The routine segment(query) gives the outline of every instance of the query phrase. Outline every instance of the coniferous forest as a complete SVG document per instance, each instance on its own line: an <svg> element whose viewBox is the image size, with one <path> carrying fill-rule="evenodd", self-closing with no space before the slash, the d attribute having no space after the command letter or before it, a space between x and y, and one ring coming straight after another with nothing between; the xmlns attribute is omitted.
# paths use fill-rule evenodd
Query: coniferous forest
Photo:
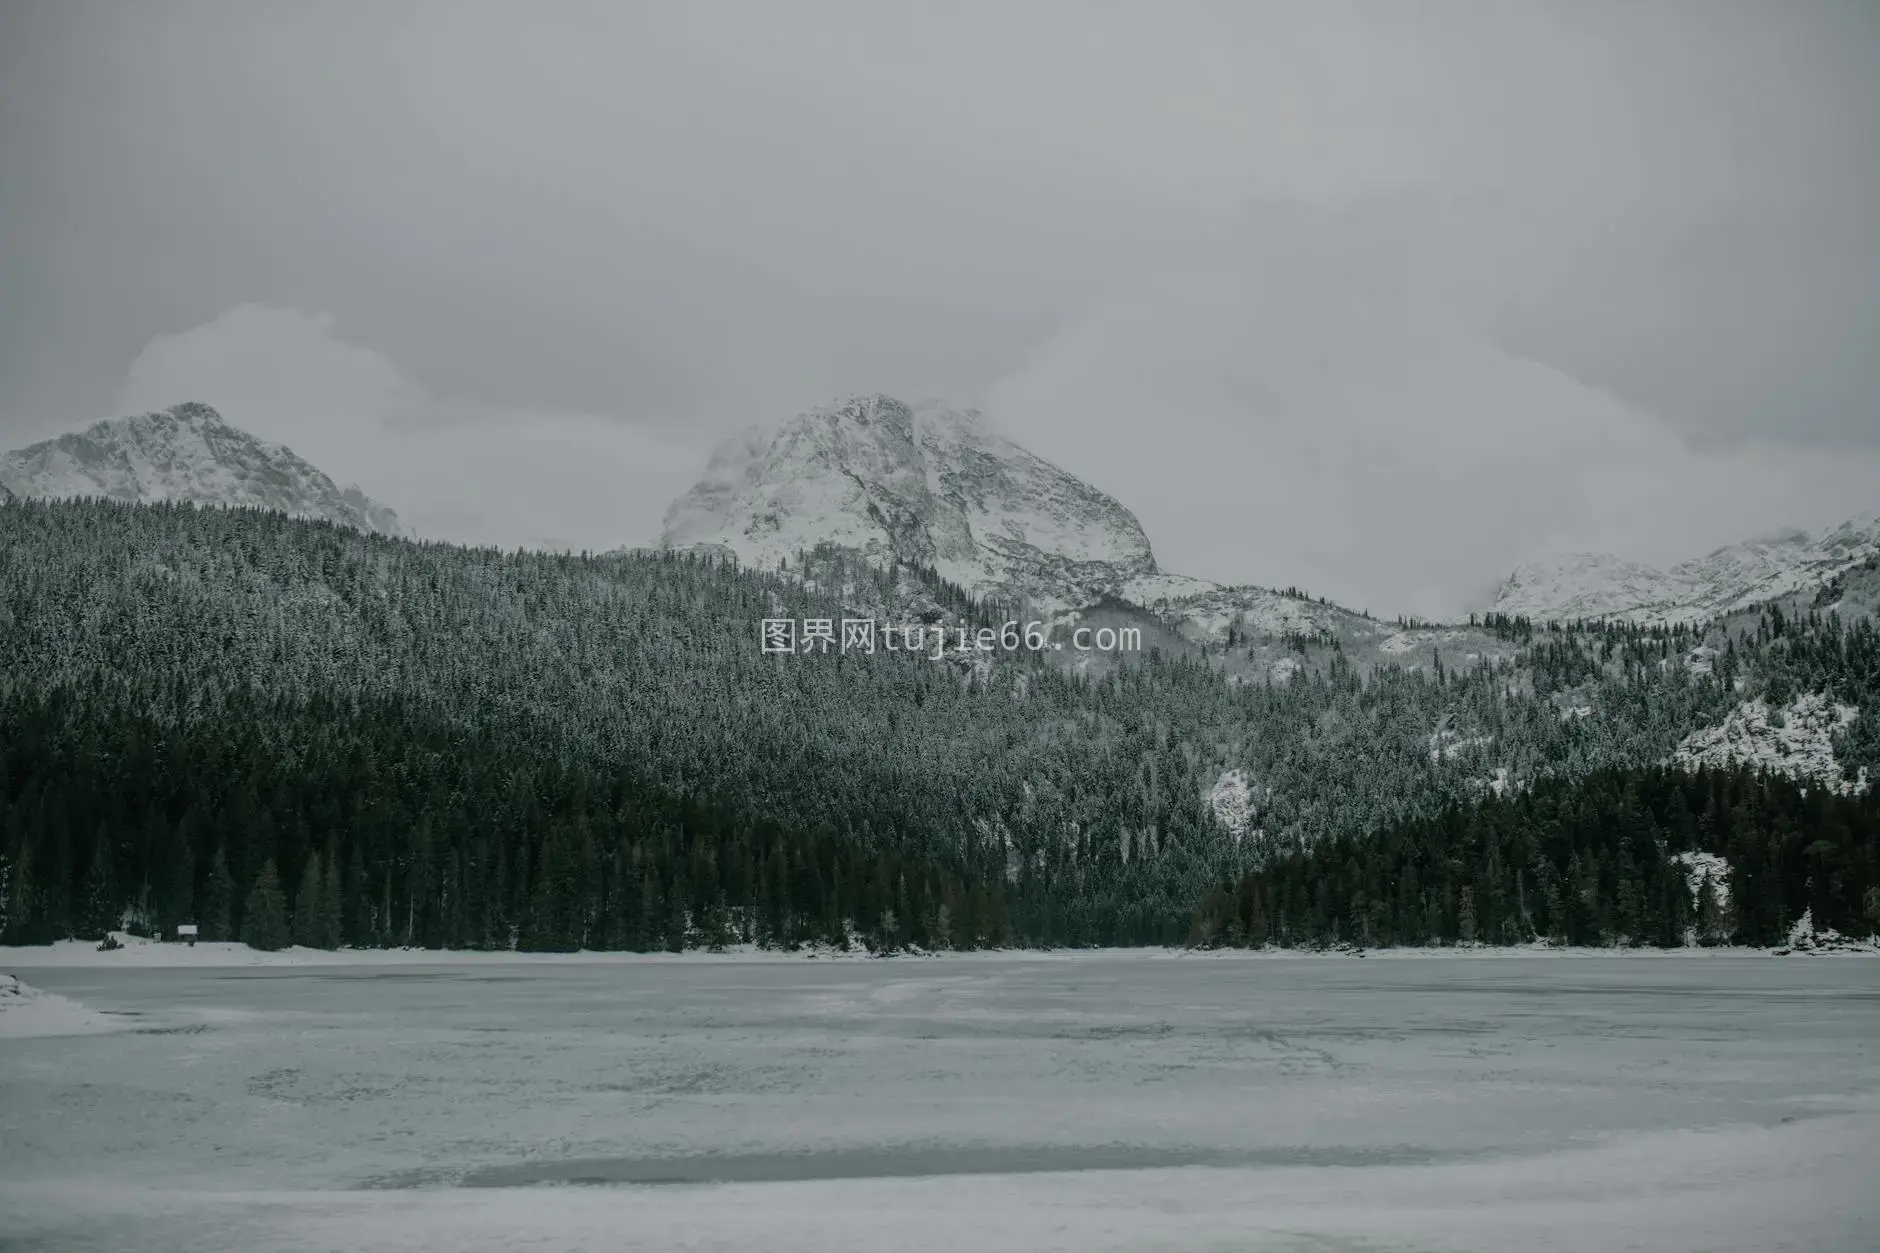
<svg viewBox="0 0 1880 1253"><path fill-rule="evenodd" d="M943 663L901 654L764 656L757 645L760 618L826 616L892 601L909 575L822 553L794 579L677 555L550 556L397 541L254 511L26 500L0 511L0 942L100 936L116 926L167 936L180 921L255 944L658 949L742 942L944 946L1231 943L1416 943L1553 937L1572 942L1770 941L1805 907L1842 930L1862 931L1874 874L1872 799L1745 773L1684 774L1655 768L1691 730L1713 724L1747 697L1819 692L1862 711L1840 740L1844 763L1880 767L1880 647L1869 623L1774 612L1711 632L1496 622L1483 629L1521 646L1512 660L1460 655L1429 668L1353 665L1335 639L1299 643L1304 666L1289 682L1229 683L1199 654L1154 652L1088 673L1025 652ZM1684 916L1670 855L1719 853L1737 868L1728 916ZM915 570L937 607L974 626L1003 616ZM1226 770L1248 781L1245 823L1231 828L1208 800Z"/></svg>
<svg viewBox="0 0 1880 1253"><path fill-rule="evenodd" d="M876 948L998 945L1008 938L1001 895L937 867L821 831L783 828L698 798L677 799L624 772L609 775L544 759L509 741L448 730L394 701L293 703L251 692L231 693L211 717L169 727L136 712L137 694L96 687L8 699L0 719L7 787L6 838L12 861L7 936L13 943L102 936L125 921L137 932L169 934L178 922L198 921L207 939L243 939L259 948L364 946L655 950L732 943L848 942L841 920L866 920L860 941Z"/></svg>
<svg viewBox="0 0 1880 1253"><path fill-rule="evenodd" d="M1202 945L1309 947L1551 942L1576 945L1778 944L1806 909L1816 927L1863 935L1880 928L1880 797L1801 788L1787 778L1745 769L1691 772L1654 768L1600 771L1576 780L1546 779L1529 791L1454 804L1433 815L1322 843L1307 852L1285 855L1209 892L1197 913L1190 942ZM1726 885L1693 878L1674 857L1691 852L1722 856L1731 868Z"/></svg>

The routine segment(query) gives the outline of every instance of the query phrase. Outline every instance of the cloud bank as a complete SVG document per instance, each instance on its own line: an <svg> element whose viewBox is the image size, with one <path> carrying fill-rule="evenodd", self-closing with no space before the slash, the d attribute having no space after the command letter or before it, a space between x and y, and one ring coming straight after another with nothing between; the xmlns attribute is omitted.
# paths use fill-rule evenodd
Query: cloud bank
<svg viewBox="0 0 1880 1253"><path fill-rule="evenodd" d="M1071 320L989 393L989 409L1013 435L1136 508L1165 567L1219 580L1298 586L1372 611L1447 618L1488 603L1495 583L1521 560L1551 552L1593 550L1667 563L1786 525L1819 527L1880 508L1880 455L1758 441L1705 452L1656 415L1496 342L1472 287L1454 283L1436 218L1429 234L1403 228L1416 215L1357 206L1343 212L1276 210L1257 215L1236 257L1149 273Z"/></svg>
<svg viewBox="0 0 1880 1253"><path fill-rule="evenodd" d="M381 352L343 340L331 316L251 304L230 308L203 326L154 338L132 363L116 394L118 413L144 412L193 398L213 405L233 424L290 447L342 483L354 483L396 510L408 530L422 537L507 547L602 551L649 540L669 499L685 488L703 465L706 448L686 431L624 424L589 414L502 409L438 397Z"/></svg>

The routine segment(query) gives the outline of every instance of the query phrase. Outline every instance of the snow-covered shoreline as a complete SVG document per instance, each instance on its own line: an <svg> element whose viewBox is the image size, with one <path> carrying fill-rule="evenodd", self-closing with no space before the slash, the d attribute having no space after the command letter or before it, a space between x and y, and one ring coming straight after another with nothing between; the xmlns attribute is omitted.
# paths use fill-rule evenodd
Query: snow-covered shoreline
<svg viewBox="0 0 1880 1253"><path fill-rule="evenodd" d="M118 934L123 947L101 952L93 942L69 941L37 946L0 946L0 970L53 969L320 967L482 964L520 965L567 964L626 964L916 961L983 962L1075 961L1096 958L1151 960L1486 960L1543 957L1567 959L1704 960L1734 956L1880 956L1880 942L1847 942L1844 947L1818 950L1729 946L1676 948L1562 947L1543 945L1307 949L1064 948L1048 950L1016 948L967 951L911 952L880 958L859 947L844 951L821 947L788 952L734 944L721 952L693 949L682 953L601 951L533 952L402 948L322 950L296 947L274 952L259 951L239 942L166 943Z"/></svg>
<svg viewBox="0 0 1880 1253"><path fill-rule="evenodd" d="M121 1030L126 1020L88 1008L71 999L30 986L11 974L0 973L0 1041L48 1036L65 1036Z"/></svg>

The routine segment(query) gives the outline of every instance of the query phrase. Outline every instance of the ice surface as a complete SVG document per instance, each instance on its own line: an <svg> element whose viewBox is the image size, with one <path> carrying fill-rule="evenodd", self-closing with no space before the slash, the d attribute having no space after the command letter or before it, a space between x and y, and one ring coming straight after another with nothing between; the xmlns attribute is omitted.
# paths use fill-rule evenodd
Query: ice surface
<svg viewBox="0 0 1880 1253"><path fill-rule="evenodd" d="M199 949L182 967L0 952L30 985L135 1025L114 1034L0 1040L0 1243L80 1249L988 1249L1871 1249L1880 1211L1872 1176L1880 1139L1880 967L1870 956L1807 961L1750 954L1339 958L1151 953L965 955L910 961L684 958L278 960L240 967Z"/></svg>

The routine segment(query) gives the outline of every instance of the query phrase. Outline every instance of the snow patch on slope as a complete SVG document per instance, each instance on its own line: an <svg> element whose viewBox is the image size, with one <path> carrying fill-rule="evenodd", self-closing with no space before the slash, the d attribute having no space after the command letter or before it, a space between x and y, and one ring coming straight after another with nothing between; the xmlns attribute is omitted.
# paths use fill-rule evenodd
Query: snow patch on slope
<svg viewBox="0 0 1880 1253"><path fill-rule="evenodd" d="M1321 603L1258 587L1219 585L1196 578L1159 572L1131 579L1116 590L1117 596L1147 609L1196 638L1212 643L1225 642L1231 628L1237 635L1313 634L1361 619L1360 615Z"/></svg>
<svg viewBox="0 0 1880 1253"><path fill-rule="evenodd" d="M1852 724L1858 713L1857 707L1830 702L1824 694L1812 693L1799 696L1784 709L1773 712L1762 698L1746 701L1730 712L1722 724L1693 732L1681 742L1670 760L1689 769L1730 767L1742 765L1778 773L1843 794L1862 792L1868 786L1864 769L1857 780L1846 779L1834 753L1834 738Z"/></svg>
<svg viewBox="0 0 1880 1253"><path fill-rule="evenodd" d="M1290 682L1304 667L1298 659L1290 657L1283 657L1271 662L1267 669L1267 674L1271 681L1278 686Z"/></svg>
<svg viewBox="0 0 1880 1253"><path fill-rule="evenodd" d="M1715 854L1700 852L1686 852L1674 855L1671 859L1684 873L1693 911L1697 908L1705 880L1709 882L1719 911L1727 911L1730 900L1730 882L1731 868L1727 859Z"/></svg>
<svg viewBox="0 0 1880 1253"><path fill-rule="evenodd" d="M1248 834L1251 828L1253 813L1253 801L1251 787L1246 772L1239 769L1230 769L1222 773L1210 791L1208 799L1210 810L1217 821L1238 841Z"/></svg>

